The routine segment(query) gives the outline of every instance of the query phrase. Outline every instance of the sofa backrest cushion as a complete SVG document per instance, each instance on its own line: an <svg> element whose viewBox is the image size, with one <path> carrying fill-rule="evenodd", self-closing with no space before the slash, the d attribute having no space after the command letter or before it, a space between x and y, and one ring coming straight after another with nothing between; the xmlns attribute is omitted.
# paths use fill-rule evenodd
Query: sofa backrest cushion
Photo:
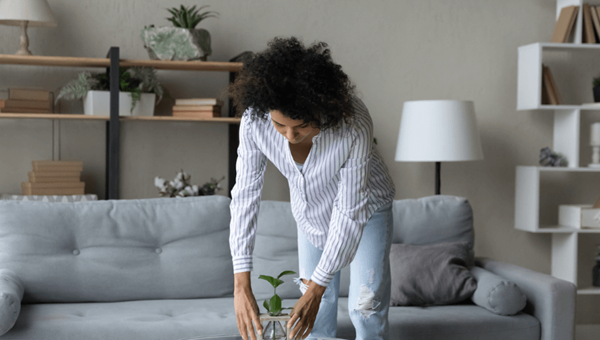
<svg viewBox="0 0 600 340"><path fill-rule="evenodd" d="M203 298L231 296L233 292L233 270L228 243L230 214L229 207L230 199L222 196L141 199L135 200L112 200L66 203L0 201L0 268L12 270L18 275L25 287L24 303L49 302L99 302L156 299Z"/></svg>
<svg viewBox="0 0 600 340"><path fill-rule="evenodd" d="M473 216L471 207L467 199L462 197L441 195L437 195L414 199L395 200L393 207L394 230L393 243L400 243L412 245L424 245L459 241L468 242L472 256L473 252L474 237L473 226Z"/></svg>
<svg viewBox="0 0 600 340"><path fill-rule="evenodd" d="M299 286L293 282L293 278L299 277L298 249L297 236L297 226L291 210L290 202L266 201L261 201L257 222L257 232L253 256L253 270L251 274L251 285L258 304L262 307L262 301L273 296L273 288L266 280L258 279L259 275L266 275L275 277L285 270L296 271L296 275L285 276L281 278L285 283L277 287L277 294L283 299L292 299L301 297Z"/></svg>

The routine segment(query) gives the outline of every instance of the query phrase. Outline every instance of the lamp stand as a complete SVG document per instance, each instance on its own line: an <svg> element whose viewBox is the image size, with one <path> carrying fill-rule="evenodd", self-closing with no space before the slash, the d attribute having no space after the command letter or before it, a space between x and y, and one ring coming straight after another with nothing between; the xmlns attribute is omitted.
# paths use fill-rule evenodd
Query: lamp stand
<svg viewBox="0 0 600 340"><path fill-rule="evenodd" d="M32 53L28 50L29 42L28 36L27 33L28 21L23 21L21 24L22 31L20 39L20 50L15 54L18 55L32 55Z"/></svg>
<svg viewBox="0 0 600 340"><path fill-rule="evenodd" d="M436 162L436 169L435 188L435 193L436 195L440 195L441 179L440 172L441 174L441 162Z"/></svg>

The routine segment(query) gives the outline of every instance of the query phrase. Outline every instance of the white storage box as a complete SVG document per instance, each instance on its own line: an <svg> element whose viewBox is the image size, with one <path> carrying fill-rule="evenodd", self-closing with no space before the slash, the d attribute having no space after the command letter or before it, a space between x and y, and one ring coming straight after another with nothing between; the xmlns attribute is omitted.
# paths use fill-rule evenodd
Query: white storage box
<svg viewBox="0 0 600 340"><path fill-rule="evenodd" d="M592 205L559 205L559 224L563 226L567 226L581 229L582 228L600 228L600 209L594 209Z"/></svg>
<svg viewBox="0 0 600 340"><path fill-rule="evenodd" d="M133 111L131 113L132 98L130 92L119 92L119 116L153 116L155 106L156 94L152 93L141 93L141 99L137 102ZM110 116L110 91L89 91L84 98L84 115L105 116Z"/></svg>

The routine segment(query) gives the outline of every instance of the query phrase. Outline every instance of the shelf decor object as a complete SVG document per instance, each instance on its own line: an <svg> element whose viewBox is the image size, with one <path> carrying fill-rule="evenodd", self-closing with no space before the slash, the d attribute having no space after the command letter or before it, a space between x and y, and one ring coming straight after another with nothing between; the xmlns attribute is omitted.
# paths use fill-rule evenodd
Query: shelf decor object
<svg viewBox="0 0 600 340"><path fill-rule="evenodd" d="M592 158L592 163L588 164L588 167L592 168L596 168L600 169L600 123L593 123L590 127L590 145L593 149Z"/></svg>
<svg viewBox="0 0 600 340"><path fill-rule="evenodd" d="M27 27L56 27L57 23L46 0L0 0L0 24L15 26L20 26L22 30L20 41L20 50L15 54L20 55L32 55L28 48L29 42L27 31Z"/></svg>
<svg viewBox="0 0 600 340"><path fill-rule="evenodd" d="M199 12L209 6L207 5L196 8L197 6L188 7L181 5L180 8L174 7L167 10L171 13L172 17L167 19L174 25L173 27L167 26L156 27L153 25L146 27L142 30L141 38L148 53L150 58L156 60L199 60L206 61L208 56L212 53L211 46L211 38L210 34L207 30L195 27L203 20L212 17L217 18L219 13L212 11Z"/></svg>
<svg viewBox="0 0 600 340"><path fill-rule="evenodd" d="M436 177L435 187L436 195L440 194L441 181L440 176L441 162L483 160L483 155L479 132L477 126L473 101L445 100L423 100L421 101L408 101L404 103L397 146L395 160L402 162L436 162Z"/></svg>

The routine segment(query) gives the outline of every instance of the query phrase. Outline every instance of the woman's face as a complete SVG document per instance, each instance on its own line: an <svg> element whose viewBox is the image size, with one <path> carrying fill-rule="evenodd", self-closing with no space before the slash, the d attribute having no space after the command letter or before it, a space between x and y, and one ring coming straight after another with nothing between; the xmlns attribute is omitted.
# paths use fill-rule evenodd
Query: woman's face
<svg viewBox="0 0 600 340"><path fill-rule="evenodd" d="M272 123L277 131L287 138L291 144L296 144L300 143L310 137L311 139L319 133L320 129L313 127L312 125L301 120L294 120L283 115L280 111L274 110L270 110Z"/></svg>

